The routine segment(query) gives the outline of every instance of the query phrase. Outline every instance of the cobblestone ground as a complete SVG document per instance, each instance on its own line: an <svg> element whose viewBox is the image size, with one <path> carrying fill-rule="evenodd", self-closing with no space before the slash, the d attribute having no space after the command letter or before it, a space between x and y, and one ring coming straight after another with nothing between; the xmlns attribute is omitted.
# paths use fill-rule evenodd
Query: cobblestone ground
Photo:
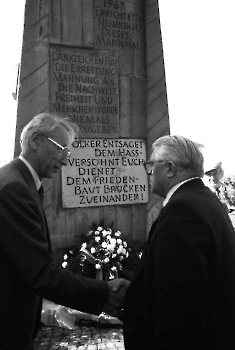
<svg viewBox="0 0 235 350"><path fill-rule="evenodd" d="M118 326L113 327L111 326L107 327L97 326L85 326L81 325L83 326L78 326L78 329L74 330L68 330L63 328L55 327L42 327L39 331L36 339L34 344L35 350L63 350L67 349L72 350L88 350L115 349L124 350L123 336L122 327Z"/></svg>

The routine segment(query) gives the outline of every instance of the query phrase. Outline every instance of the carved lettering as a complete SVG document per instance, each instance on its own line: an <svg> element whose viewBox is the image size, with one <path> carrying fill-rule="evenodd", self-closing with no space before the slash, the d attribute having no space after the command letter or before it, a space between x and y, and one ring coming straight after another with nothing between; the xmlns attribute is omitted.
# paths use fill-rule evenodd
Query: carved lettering
<svg viewBox="0 0 235 350"><path fill-rule="evenodd" d="M131 49L143 49L143 38L144 18L141 12L141 7L124 1L100 0L96 0L94 8L95 28L95 44L99 47L113 47Z"/></svg>
<svg viewBox="0 0 235 350"><path fill-rule="evenodd" d="M52 112L70 117L72 121L78 124L80 131L80 135L97 135L101 137L108 135L114 137L119 135L119 91L118 84L119 80L118 71L118 61L115 53L102 51L100 52L87 50L68 48L54 47L51 51L51 108Z"/></svg>
<svg viewBox="0 0 235 350"><path fill-rule="evenodd" d="M81 139L75 141L72 146L72 152L71 157L68 162L68 166L63 168L62 173L63 195L64 207L80 207L102 205L128 204L143 203L147 202L148 198L148 191L147 176L143 164L143 159L145 159L145 145L143 140L131 139Z"/></svg>

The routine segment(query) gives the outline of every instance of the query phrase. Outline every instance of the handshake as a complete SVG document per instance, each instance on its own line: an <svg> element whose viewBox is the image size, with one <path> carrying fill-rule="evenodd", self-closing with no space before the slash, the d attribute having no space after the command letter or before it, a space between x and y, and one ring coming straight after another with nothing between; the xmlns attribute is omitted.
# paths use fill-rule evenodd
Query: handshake
<svg viewBox="0 0 235 350"><path fill-rule="evenodd" d="M109 294L108 301L110 305L117 309L121 307L123 303L126 291L129 286L130 282L127 280L122 278L118 278L108 282L109 288Z"/></svg>

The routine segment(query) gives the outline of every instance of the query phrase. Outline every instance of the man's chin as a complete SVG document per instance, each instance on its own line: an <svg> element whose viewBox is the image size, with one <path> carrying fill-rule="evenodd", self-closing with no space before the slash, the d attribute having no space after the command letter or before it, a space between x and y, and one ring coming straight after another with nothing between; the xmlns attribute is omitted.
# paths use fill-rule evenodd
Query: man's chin
<svg viewBox="0 0 235 350"><path fill-rule="evenodd" d="M45 178L51 179L54 174L47 174L42 177Z"/></svg>
<svg viewBox="0 0 235 350"><path fill-rule="evenodd" d="M58 174L58 170L54 171L56 170L54 170L49 172L43 177L51 179L53 177Z"/></svg>
<svg viewBox="0 0 235 350"><path fill-rule="evenodd" d="M51 176L58 174L58 173L60 169L56 168L53 168L51 172Z"/></svg>
<svg viewBox="0 0 235 350"><path fill-rule="evenodd" d="M50 179L54 176L58 174L60 169L55 167L48 169L47 170L43 175L43 178L48 178Z"/></svg>

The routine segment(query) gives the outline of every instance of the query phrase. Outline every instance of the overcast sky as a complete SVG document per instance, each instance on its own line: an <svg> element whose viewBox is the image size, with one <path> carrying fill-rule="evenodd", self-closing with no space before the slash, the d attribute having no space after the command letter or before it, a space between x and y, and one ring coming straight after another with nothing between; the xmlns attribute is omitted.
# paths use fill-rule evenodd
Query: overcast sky
<svg viewBox="0 0 235 350"><path fill-rule="evenodd" d="M14 148L15 129L17 108L17 103L13 98L11 93L15 91L17 72L17 65L20 61L21 57L21 53L23 32L23 24L25 0L13 0L9 1L4 1L1 5L2 15L0 23L1 48L0 61L0 74L1 78L0 93L1 110L0 129L0 165L3 160L11 160L13 156Z"/></svg>
<svg viewBox="0 0 235 350"><path fill-rule="evenodd" d="M235 72L235 56L234 41L235 25L234 16L235 4L234 0L159 0L165 65L168 98L171 134L180 134L202 143L206 146L205 157L205 164L207 168L212 167L219 161L223 162L225 173L235 174L234 144L235 112L234 94Z"/></svg>
<svg viewBox="0 0 235 350"><path fill-rule="evenodd" d="M234 101L235 63L234 36L235 30L234 11L235 7L234 0L223 0L223 2L215 0L159 0L164 54L171 134L180 134L202 143L206 146L205 157L206 170L212 167L221 160L226 174L235 174L235 160L233 155L234 145L234 129L235 105ZM4 1L4 14L0 23L1 42L0 71L2 82L0 89L2 116L0 123L0 160L11 160L13 155L17 104L11 95L15 88L17 65L20 61L21 55L24 8L25 0Z"/></svg>

